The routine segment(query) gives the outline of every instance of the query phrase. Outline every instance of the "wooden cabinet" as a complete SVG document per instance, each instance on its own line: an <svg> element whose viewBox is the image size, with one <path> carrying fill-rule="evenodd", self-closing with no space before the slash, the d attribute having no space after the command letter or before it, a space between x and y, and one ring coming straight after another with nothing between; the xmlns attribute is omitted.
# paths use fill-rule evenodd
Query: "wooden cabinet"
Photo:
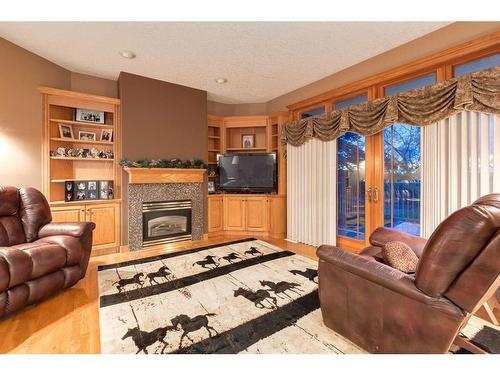
<svg viewBox="0 0 500 375"><path fill-rule="evenodd" d="M51 207L52 221L55 222L76 222L85 221L85 205L74 205L76 206L64 207Z"/></svg>
<svg viewBox="0 0 500 375"><path fill-rule="evenodd" d="M232 235L251 235L278 238L284 238L286 230L286 219L285 215L286 201L285 197L276 195L226 194L228 195L214 195L208 197L208 229L209 235L213 236L225 234Z"/></svg>
<svg viewBox="0 0 500 375"><path fill-rule="evenodd" d="M273 196L269 198L269 207L268 211L269 227L269 236L275 238L285 238L286 234L286 196Z"/></svg>
<svg viewBox="0 0 500 375"><path fill-rule="evenodd" d="M54 222L89 221L96 223L96 227L93 233L93 240L92 255L100 255L119 251L120 241L120 203L100 203L98 204L70 205L55 206L51 207L52 216Z"/></svg>
<svg viewBox="0 0 500 375"><path fill-rule="evenodd" d="M224 230L231 231L245 231L245 200L238 196L224 196L223 200L224 212L223 223L224 221Z"/></svg>
<svg viewBox="0 0 500 375"><path fill-rule="evenodd" d="M211 233L221 232L224 228L223 223L223 200L222 196L219 195L215 196L208 196L208 232Z"/></svg>
<svg viewBox="0 0 500 375"><path fill-rule="evenodd" d="M97 224L93 234L93 247L100 247L115 246L119 245L119 238L118 240L120 218L119 207L117 204L101 204L103 205L88 206L86 210L86 219Z"/></svg>
<svg viewBox="0 0 500 375"><path fill-rule="evenodd" d="M258 232L264 232L268 230L268 197L253 197L248 197L243 199L245 203L245 230L249 231Z"/></svg>

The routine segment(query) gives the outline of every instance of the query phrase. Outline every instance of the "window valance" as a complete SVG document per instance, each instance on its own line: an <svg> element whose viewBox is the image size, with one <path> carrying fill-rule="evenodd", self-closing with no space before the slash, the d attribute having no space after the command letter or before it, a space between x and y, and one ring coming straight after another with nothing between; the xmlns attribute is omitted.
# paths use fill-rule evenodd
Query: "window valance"
<svg viewBox="0 0 500 375"><path fill-rule="evenodd" d="M500 65L490 69L450 79L443 82L417 89L347 107L340 110L287 123L283 127L281 134L281 143L297 146L302 145L309 138L316 137L324 141L331 141L348 131L364 135L372 135L397 122L419 126L429 125L435 123L463 110L475 111L487 113L500 114Z"/></svg>

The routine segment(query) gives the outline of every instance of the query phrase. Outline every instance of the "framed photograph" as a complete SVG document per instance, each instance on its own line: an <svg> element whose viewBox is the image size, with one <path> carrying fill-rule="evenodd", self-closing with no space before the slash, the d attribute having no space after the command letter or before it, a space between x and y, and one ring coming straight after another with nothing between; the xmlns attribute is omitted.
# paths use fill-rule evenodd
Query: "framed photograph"
<svg viewBox="0 0 500 375"><path fill-rule="evenodd" d="M95 200L99 199L99 181L95 180L79 180L75 181L65 181L65 201L91 200ZM106 190L106 197L109 197L109 192L110 191Z"/></svg>
<svg viewBox="0 0 500 375"><path fill-rule="evenodd" d="M111 142L112 142L112 140L113 130L105 129L107 130L102 130L100 138L100 141Z"/></svg>
<svg viewBox="0 0 500 375"><path fill-rule="evenodd" d="M242 147L245 148L252 148L254 147L255 135L253 134L249 135L242 135Z"/></svg>
<svg viewBox="0 0 500 375"><path fill-rule="evenodd" d="M83 131L79 131L79 135L78 139L80 140L89 141L96 141L96 133L94 132Z"/></svg>
<svg viewBox="0 0 500 375"><path fill-rule="evenodd" d="M73 129L71 125L63 124L59 124L59 130L60 138L65 138L72 139L74 138Z"/></svg>
<svg viewBox="0 0 500 375"><path fill-rule="evenodd" d="M215 193L215 182L213 181L208 181L208 192L209 194L214 193Z"/></svg>
<svg viewBox="0 0 500 375"><path fill-rule="evenodd" d="M76 111L76 116L75 120L78 121L84 122L99 123L104 124L104 112L100 111L91 110L87 109L83 109L77 108Z"/></svg>
<svg viewBox="0 0 500 375"><path fill-rule="evenodd" d="M114 194L113 191L113 181L99 181L99 194L98 199L104 200L113 199Z"/></svg>
<svg viewBox="0 0 500 375"><path fill-rule="evenodd" d="M97 200L98 198L98 182L96 181L88 181L87 188L87 199L92 200Z"/></svg>

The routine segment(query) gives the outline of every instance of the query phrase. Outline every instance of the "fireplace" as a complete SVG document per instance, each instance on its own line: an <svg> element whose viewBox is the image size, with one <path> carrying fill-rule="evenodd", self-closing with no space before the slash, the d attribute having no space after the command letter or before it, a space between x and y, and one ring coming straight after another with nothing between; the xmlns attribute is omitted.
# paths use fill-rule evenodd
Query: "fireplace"
<svg viewBox="0 0 500 375"><path fill-rule="evenodd" d="M191 231L192 221L192 209L191 200L177 200L175 201L143 202L142 207L142 219L143 235L142 241L143 247L175 242L192 239Z"/></svg>

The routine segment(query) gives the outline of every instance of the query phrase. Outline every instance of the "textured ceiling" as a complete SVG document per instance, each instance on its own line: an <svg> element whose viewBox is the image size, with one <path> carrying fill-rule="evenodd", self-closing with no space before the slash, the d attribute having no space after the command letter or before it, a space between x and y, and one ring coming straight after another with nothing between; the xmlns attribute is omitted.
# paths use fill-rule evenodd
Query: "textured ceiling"
<svg viewBox="0 0 500 375"><path fill-rule="evenodd" d="M69 70L116 80L121 70L208 91L208 99L225 103L256 103L265 102L431 32L448 24L447 22L244 22L188 22L184 23L170 22L88 22L84 23L66 22L0 22L0 36ZM118 55L118 51L125 49L137 53L137 59L127 60ZM229 82L223 85L215 83L217 77L226 77Z"/></svg>

